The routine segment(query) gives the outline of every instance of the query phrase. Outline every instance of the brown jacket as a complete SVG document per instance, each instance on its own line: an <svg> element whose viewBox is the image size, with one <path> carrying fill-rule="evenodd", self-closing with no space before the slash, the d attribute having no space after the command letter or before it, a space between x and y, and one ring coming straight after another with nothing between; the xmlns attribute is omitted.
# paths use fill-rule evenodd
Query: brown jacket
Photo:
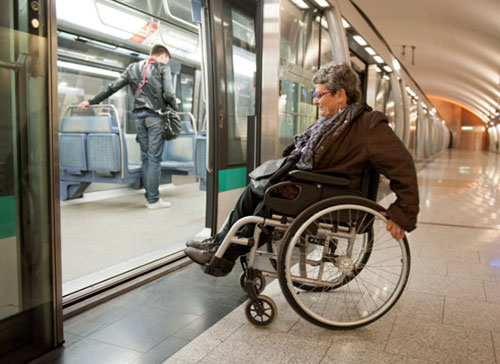
<svg viewBox="0 0 500 364"><path fill-rule="evenodd" d="M349 189L359 189L363 172L369 162L381 174L390 179L390 187L398 198L388 207L388 217L407 231L415 230L419 206L419 197L415 165L412 157L404 145L389 126L387 118L383 113L371 110L369 106L365 105L364 109L360 111L347 128L337 136L333 136L333 133L326 133L315 148L312 172L329 174L346 177L351 180Z"/></svg>

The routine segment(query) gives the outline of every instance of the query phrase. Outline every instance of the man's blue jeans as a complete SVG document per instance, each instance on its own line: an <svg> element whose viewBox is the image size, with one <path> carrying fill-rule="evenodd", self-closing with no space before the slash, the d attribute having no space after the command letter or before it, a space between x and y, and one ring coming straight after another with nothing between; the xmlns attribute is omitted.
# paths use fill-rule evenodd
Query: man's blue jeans
<svg viewBox="0 0 500 364"><path fill-rule="evenodd" d="M154 203L160 199L159 187L161 174L161 163L164 146L164 140L162 132L162 122L159 116L152 111L142 110L133 112L136 119L136 124L137 138L140 144L142 165L141 167L142 179L146 191L145 196L148 203Z"/></svg>

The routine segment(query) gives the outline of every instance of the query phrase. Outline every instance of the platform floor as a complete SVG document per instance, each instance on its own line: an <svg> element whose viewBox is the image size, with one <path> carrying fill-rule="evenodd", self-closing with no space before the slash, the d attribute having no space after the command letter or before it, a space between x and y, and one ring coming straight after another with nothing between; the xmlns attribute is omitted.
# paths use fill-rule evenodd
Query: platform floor
<svg viewBox="0 0 500 364"><path fill-rule="evenodd" d="M412 257L412 270L407 290L392 311L373 324L352 331L331 331L317 327L301 319L286 303L275 280L263 292L277 301L279 315L276 321L268 328L255 328L246 322L242 303L244 299L237 286L237 271L222 279L201 275L194 265L65 322L67 345L49 361L55 363L165 363L169 364L202 363L446 363L500 363L500 157L487 152L452 151L441 155L419 172L421 207L418 229L409 235Z"/></svg>

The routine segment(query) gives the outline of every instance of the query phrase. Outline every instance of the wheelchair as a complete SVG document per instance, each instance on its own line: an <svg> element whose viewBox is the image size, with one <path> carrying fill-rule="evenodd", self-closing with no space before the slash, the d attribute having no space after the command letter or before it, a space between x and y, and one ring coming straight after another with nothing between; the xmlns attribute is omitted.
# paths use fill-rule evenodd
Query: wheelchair
<svg viewBox="0 0 500 364"><path fill-rule="evenodd" d="M301 317L314 324L330 329L352 329L366 325L378 319L388 312L399 299L408 281L410 269L410 251L406 236L397 242L386 229L385 209L375 202L379 183L379 175L369 166L363 175L360 191L347 190L350 179L296 170L289 173L289 180L273 185L266 190L264 198L265 204L271 211L270 218L248 216L240 219L232 227L210 262L203 267L205 273L217 276L225 275L223 255L231 243L250 247L250 252L240 258L243 270L239 283L249 297L245 310L247 320L257 326L267 326L277 318L277 306L271 298L262 294L266 284L266 277L277 278L282 292L290 305ZM294 200L284 199L277 191L284 186L293 186L300 192ZM249 238L238 237L237 233L245 224L255 224L254 235ZM264 270L254 268L257 256L270 259L272 269Z"/></svg>

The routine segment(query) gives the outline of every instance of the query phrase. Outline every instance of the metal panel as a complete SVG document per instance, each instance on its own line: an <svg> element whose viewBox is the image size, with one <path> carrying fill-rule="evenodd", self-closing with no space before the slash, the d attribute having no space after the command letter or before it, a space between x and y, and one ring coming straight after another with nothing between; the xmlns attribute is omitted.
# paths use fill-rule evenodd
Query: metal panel
<svg viewBox="0 0 500 364"><path fill-rule="evenodd" d="M409 97L408 93L406 90L406 84L404 80L400 79L400 88L402 96L403 105L404 123L403 135L402 140L406 147L409 147L410 135L410 107L411 101Z"/></svg>
<svg viewBox="0 0 500 364"><path fill-rule="evenodd" d="M418 107L417 105L418 113L417 126L416 133L416 138L415 142L416 144L416 148L415 159L420 161L425 159L425 132L426 124L423 112L422 103L418 101Z"/></svg>
<svg viewBox="0 0 500 364"><path fill-rule="evenodd" d="M404 127L405 123L405 117L403 109L403 104L400 85L397 75L393 71L390 75L391 85L391 91L393 94L394 105L395 117L395 128L394 130L398 137L403 140Z"/></svg>
<svg viewBox="0 0 500 364"><path fill-rule="evenodd" d="M51 208L52 255L53 304L54 316L54 347L64 343L63 330L62 303L62 287L61 232L60 204L59 161L58 127L59 123L58 108L58 84L57 61L57 32L56 9L56 0L48 0L47 3L48 22L47 26L48 32L47 36L48 40L48 101L49 123L49 149L52 157L49 163L50 172Z"/></svg>
<svg viewBox="0 0 500 364"><path fill-rule="evenodd" d="M261 146L261 161L265 161L274 158L280 153L277 142L278 138L278 129L279 121L278 117L279 107L279 70L280 48L280 0L264 0L263 11L263 26L262 63L266 67L262 67L262 85Z"/></svg>
<svg viewBox="0 0 500 364"><path fill-rule="evenodd" d="M345 62L349 64L350 57L349 54L350 54L347 40L346 36L345 31L342 24L342 17L340 12L340 8L337 0L333 0L334 7L326 10L324 15L327 21L331 42L333 50L333 56L335 61L344 63Z"/></svg>

